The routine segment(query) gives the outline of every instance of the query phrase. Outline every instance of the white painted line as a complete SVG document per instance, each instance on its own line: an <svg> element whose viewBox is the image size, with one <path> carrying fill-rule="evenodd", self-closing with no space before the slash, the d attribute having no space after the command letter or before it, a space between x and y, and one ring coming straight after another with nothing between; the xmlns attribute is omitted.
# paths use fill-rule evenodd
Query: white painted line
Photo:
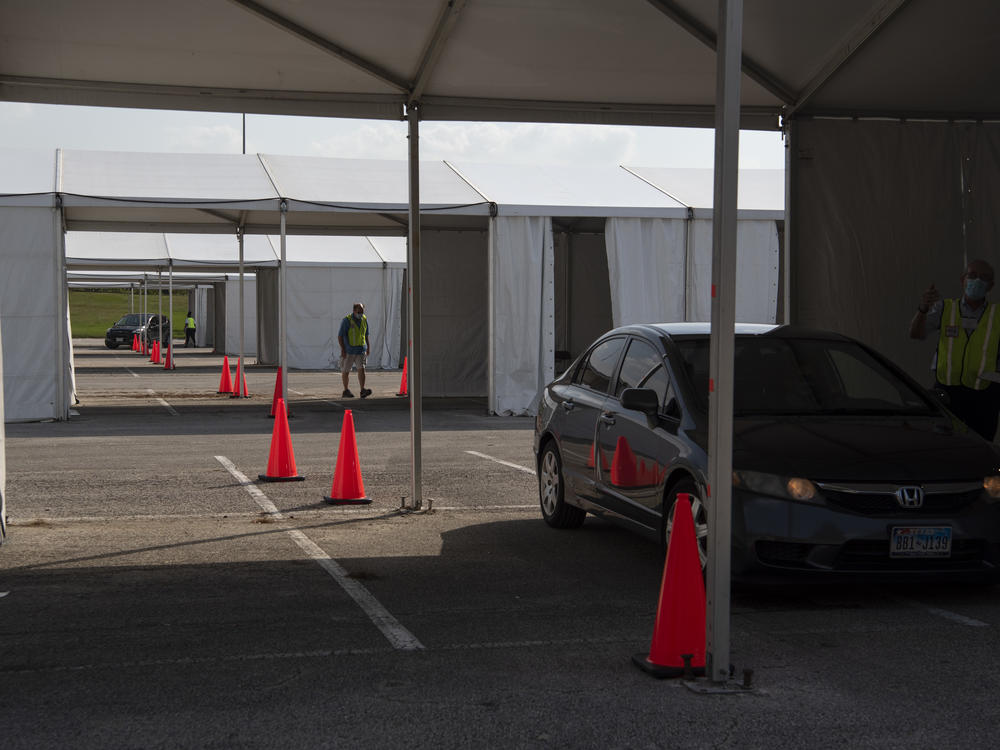
<svg viewBox="0 0 1000 750"><path fill-rule="evenodd" d="M288 387L288 392L298 395L303 396L307 395L306 394L300 391L289 388Z"/></svg>
<svg viewBox="0 0 1000 750"><path fill-rule="evenodd" d="M179 416L179 413L166 401L160 397L156 397L157 401L168 410L168 412L174 416ZM155 397L156 392L152 389L147 389L147 392L151 395Z"/></svg>
<svg viewBox="0 0 1000 750"><path fill-rule="evenodd" d="M474 451L464 451L468 454L492 461L518 470L530 474L534 476L536 473L534 469L525 467L521 465L503 460L481 453Z"/></svg>
<svg viewBox="0 0 1000 750"><path fill-rule="evenodd" d="M124 369L135 378L139 378L140 376L129 368L125 367Z"/></svg>
<svg viewBox="0 0 1000 750"><path fill-rule="evenodd" d="M942 609L925 605L921 602L900 597L896 597L896 601L915 608L921 609L933 615L955 622L972 627L990 627L989 623L977 619L964 616L957 613Z"/></svg>
<svg viewBox="0 0 1000 750"><path fill-rule="evenodd" d="M288 529L287 532L301 549L327 572L361 608L395 648L399 650L424 650L420 641L386 610L365 587L356 580L349 577L345 569L298 529ZM215 456L217 460L239 481L262 509L276 519L282 520L286 518L265 494L255 485L225 456Z"/></svg>

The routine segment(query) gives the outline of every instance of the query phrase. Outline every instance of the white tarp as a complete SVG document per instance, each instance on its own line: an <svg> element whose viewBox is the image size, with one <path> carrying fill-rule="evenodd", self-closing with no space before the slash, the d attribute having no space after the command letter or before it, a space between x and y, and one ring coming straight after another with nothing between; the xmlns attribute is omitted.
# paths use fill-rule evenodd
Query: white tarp
<svg viewBox="0 0 1000 750"><path fill-rule="evenodd" d="M612 219L607 220L606 237L611 292L613 325L617 326L642 322L706 321L710 319L711 301L712 224L710 220ZM739 322L775 323L776 317L779 270L779 247L777 227L774 221L750 220L737 222L737 266L736 315Z"/></svg>
<svg viewBox="0 0 1000 750"><path fill-rule="evenodd" d="M551 219L540 217L497 217L491 221L490 252L491 325L490 336L492 374L489 391L489 411L501 415L525 415L534 413L541 387L553 377L555 324L554 319L554 259Z"/></svg>
<svg viewBox="0 0 1000 750"><path fill-rule="evenodd" d="M240 280L238 275L225 282L225 300L226 308L225 312L226 332L224 352L230 355L240 355ZM243 297L244 327L242 356L247 357L257 357L257 307L256 278L245 274Z"/></svg>
<svg viewBox="0 0 1000 750"><path fill-rule="evenodd" d="M0 276L0 317L5 367L3 378L5 417L8 421L18 421L68 417L69 388L64 369L60 368L60 357L64 368L68 366L67 342L58 338L55 333L63 329L60 319L64 317L62 279L57 263L60 253L55 211L47 208L0 208L0 251L4 256ZM57 392L60 387L67 388L62 400Z"/></svg>

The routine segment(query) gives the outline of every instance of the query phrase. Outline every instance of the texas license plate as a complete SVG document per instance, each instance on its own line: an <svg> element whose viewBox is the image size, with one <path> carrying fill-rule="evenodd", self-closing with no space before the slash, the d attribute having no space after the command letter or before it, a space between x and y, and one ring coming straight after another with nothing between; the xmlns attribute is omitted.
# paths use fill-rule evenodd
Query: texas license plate
<svg viewBox="0 0 1000 750"><path fill-rule="evenodd" d="M890 552L890 558L933 558L950 557L951 549L952 531L951 527L892 527L891 531Z"/></svg>

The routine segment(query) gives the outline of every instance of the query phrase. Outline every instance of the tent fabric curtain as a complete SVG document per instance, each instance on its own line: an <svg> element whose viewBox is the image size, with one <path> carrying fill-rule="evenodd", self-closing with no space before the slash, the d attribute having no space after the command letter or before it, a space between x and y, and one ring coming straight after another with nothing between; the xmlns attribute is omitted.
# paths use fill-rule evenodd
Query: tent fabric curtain
<svg viewBox="0 0 1000 750"><path fill-rule="evenodd" d="M889 357L925 385L934 381L929 368L935 346L931 335L924 341L910 340L906 332L922 293L933 282L944 297L955 298L961 294L959 278L968 260L982 257L1000 269L995 249L1000 243L1000 221L996 207L1000 202L1000 124L988 123L905 122L797 120L792 133L795 157L789 163L792 190L790 255L793 323L800 325L829 329L855 337Z"/></svg>
<svg viewBox="0 0 1000 750"><path fill-rule="evenodd" d="M270 268L258 268L256 272L256 303L259 313L256 318L257 352L257 362L262 365L278 366L280 358L279 313L279 291L280 275L278 269Z"/></svg>
<svg viewBox="0 0 1000 750"><path fill-rule="evenodd" d="M343 318L351 313L355 301L364 304L369 327L370 352L367 363L369 369L394 369L400 366L398 347L402 304L402 269L386 267L376 274L369 268L343 268L290 266L287 271L288 281L288 359L290 368L307 369L336 369L340 367L339 330Z"/></svg>
<svg viewBox="0 0 1000 750"><path fill-rule="evenodd" d="M60 415L57 395L60 379L56 346L64 346L67 342L54 340L55 332L61 329L59 317L65 315L55 286L60 238L57 234L52 208L0 208L0 245L4 252L3 272L0 276L0 317L5 368L3 375L3 396L6 408L5 419L9 422L68 417L68 412ZM70 359L64 354L64 365L69 369Z"/></svg>
<svg viewBox="0 0 1000 750"><path fill-rule="evenodd" d="M489 411L499 415L529 415L535 412L540 389L553 377L555 336L554 307L554 252L551 219L538 217L496 217L491 221L490 250L492 345L492 385L489 396Z"/></svg>
<svg viewBox="0 0 1000 750"><path fill-rule="evenodd" d="M685 219L671 219L609 218L606 222L605 234L611 294L612 316L614 326L648 322L673 322L685 320L686 268Z"/></svg>
<svg viewBox="0 0 1000 750"><path fill-rule="evenodd" d="M709 321L711 314L712 220L706 219L609 218L606 223L605 239L607 250L613 321L614 326L646 322ZM774 323L776 319L780 252L777 224L771 220L741 220L737 228L737 265L736 316L739 322Z"/></svg>
<svg viewBox="0 0 1000 750"><path fill-rule="evenodd" d="M226 298L226 318L225 353L239 356L240 341L239 280L238 276L226 282L227 291ZM243 357L257 357L256 294L256 278L245 276L244 301L244 348Z"/></svg>

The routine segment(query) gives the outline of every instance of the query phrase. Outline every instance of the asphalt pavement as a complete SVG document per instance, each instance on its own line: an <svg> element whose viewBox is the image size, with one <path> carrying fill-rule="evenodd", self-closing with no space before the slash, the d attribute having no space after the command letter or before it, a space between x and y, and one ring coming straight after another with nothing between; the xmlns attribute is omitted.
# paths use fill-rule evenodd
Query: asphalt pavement
<svg viewBox="0 0 1000 750"><path fill-rule="evenodd" d="M655 680L632 666L631 655L649 651L663 567L657 546L592 517L577 531L554 531L540 519L531 447L532 419L488 417L484 399L427 400L423 414L423 508L411 509L409 401L398 396L400 371L369 373L370 399L342 399L339 373L293 371L289 378L291 444L301 482L263 483L275 421L269 417L275 370L247 364L248 400L217 394L222 358L206 350L176 350L176 370L168 372L131 352L76 341L78 403L71 421L6 425L10 537L0 551L0 747L13 748L195 748L500 747L661 748L992 747L998 718L1000 601L996 587L911 586L796 587L736 590L732 605L733 684L720 693L703 681ZM367 505L337 506L327 504L346 411L351 410ZM745 670L752 670L751 689L740 689Z"/></svg>

